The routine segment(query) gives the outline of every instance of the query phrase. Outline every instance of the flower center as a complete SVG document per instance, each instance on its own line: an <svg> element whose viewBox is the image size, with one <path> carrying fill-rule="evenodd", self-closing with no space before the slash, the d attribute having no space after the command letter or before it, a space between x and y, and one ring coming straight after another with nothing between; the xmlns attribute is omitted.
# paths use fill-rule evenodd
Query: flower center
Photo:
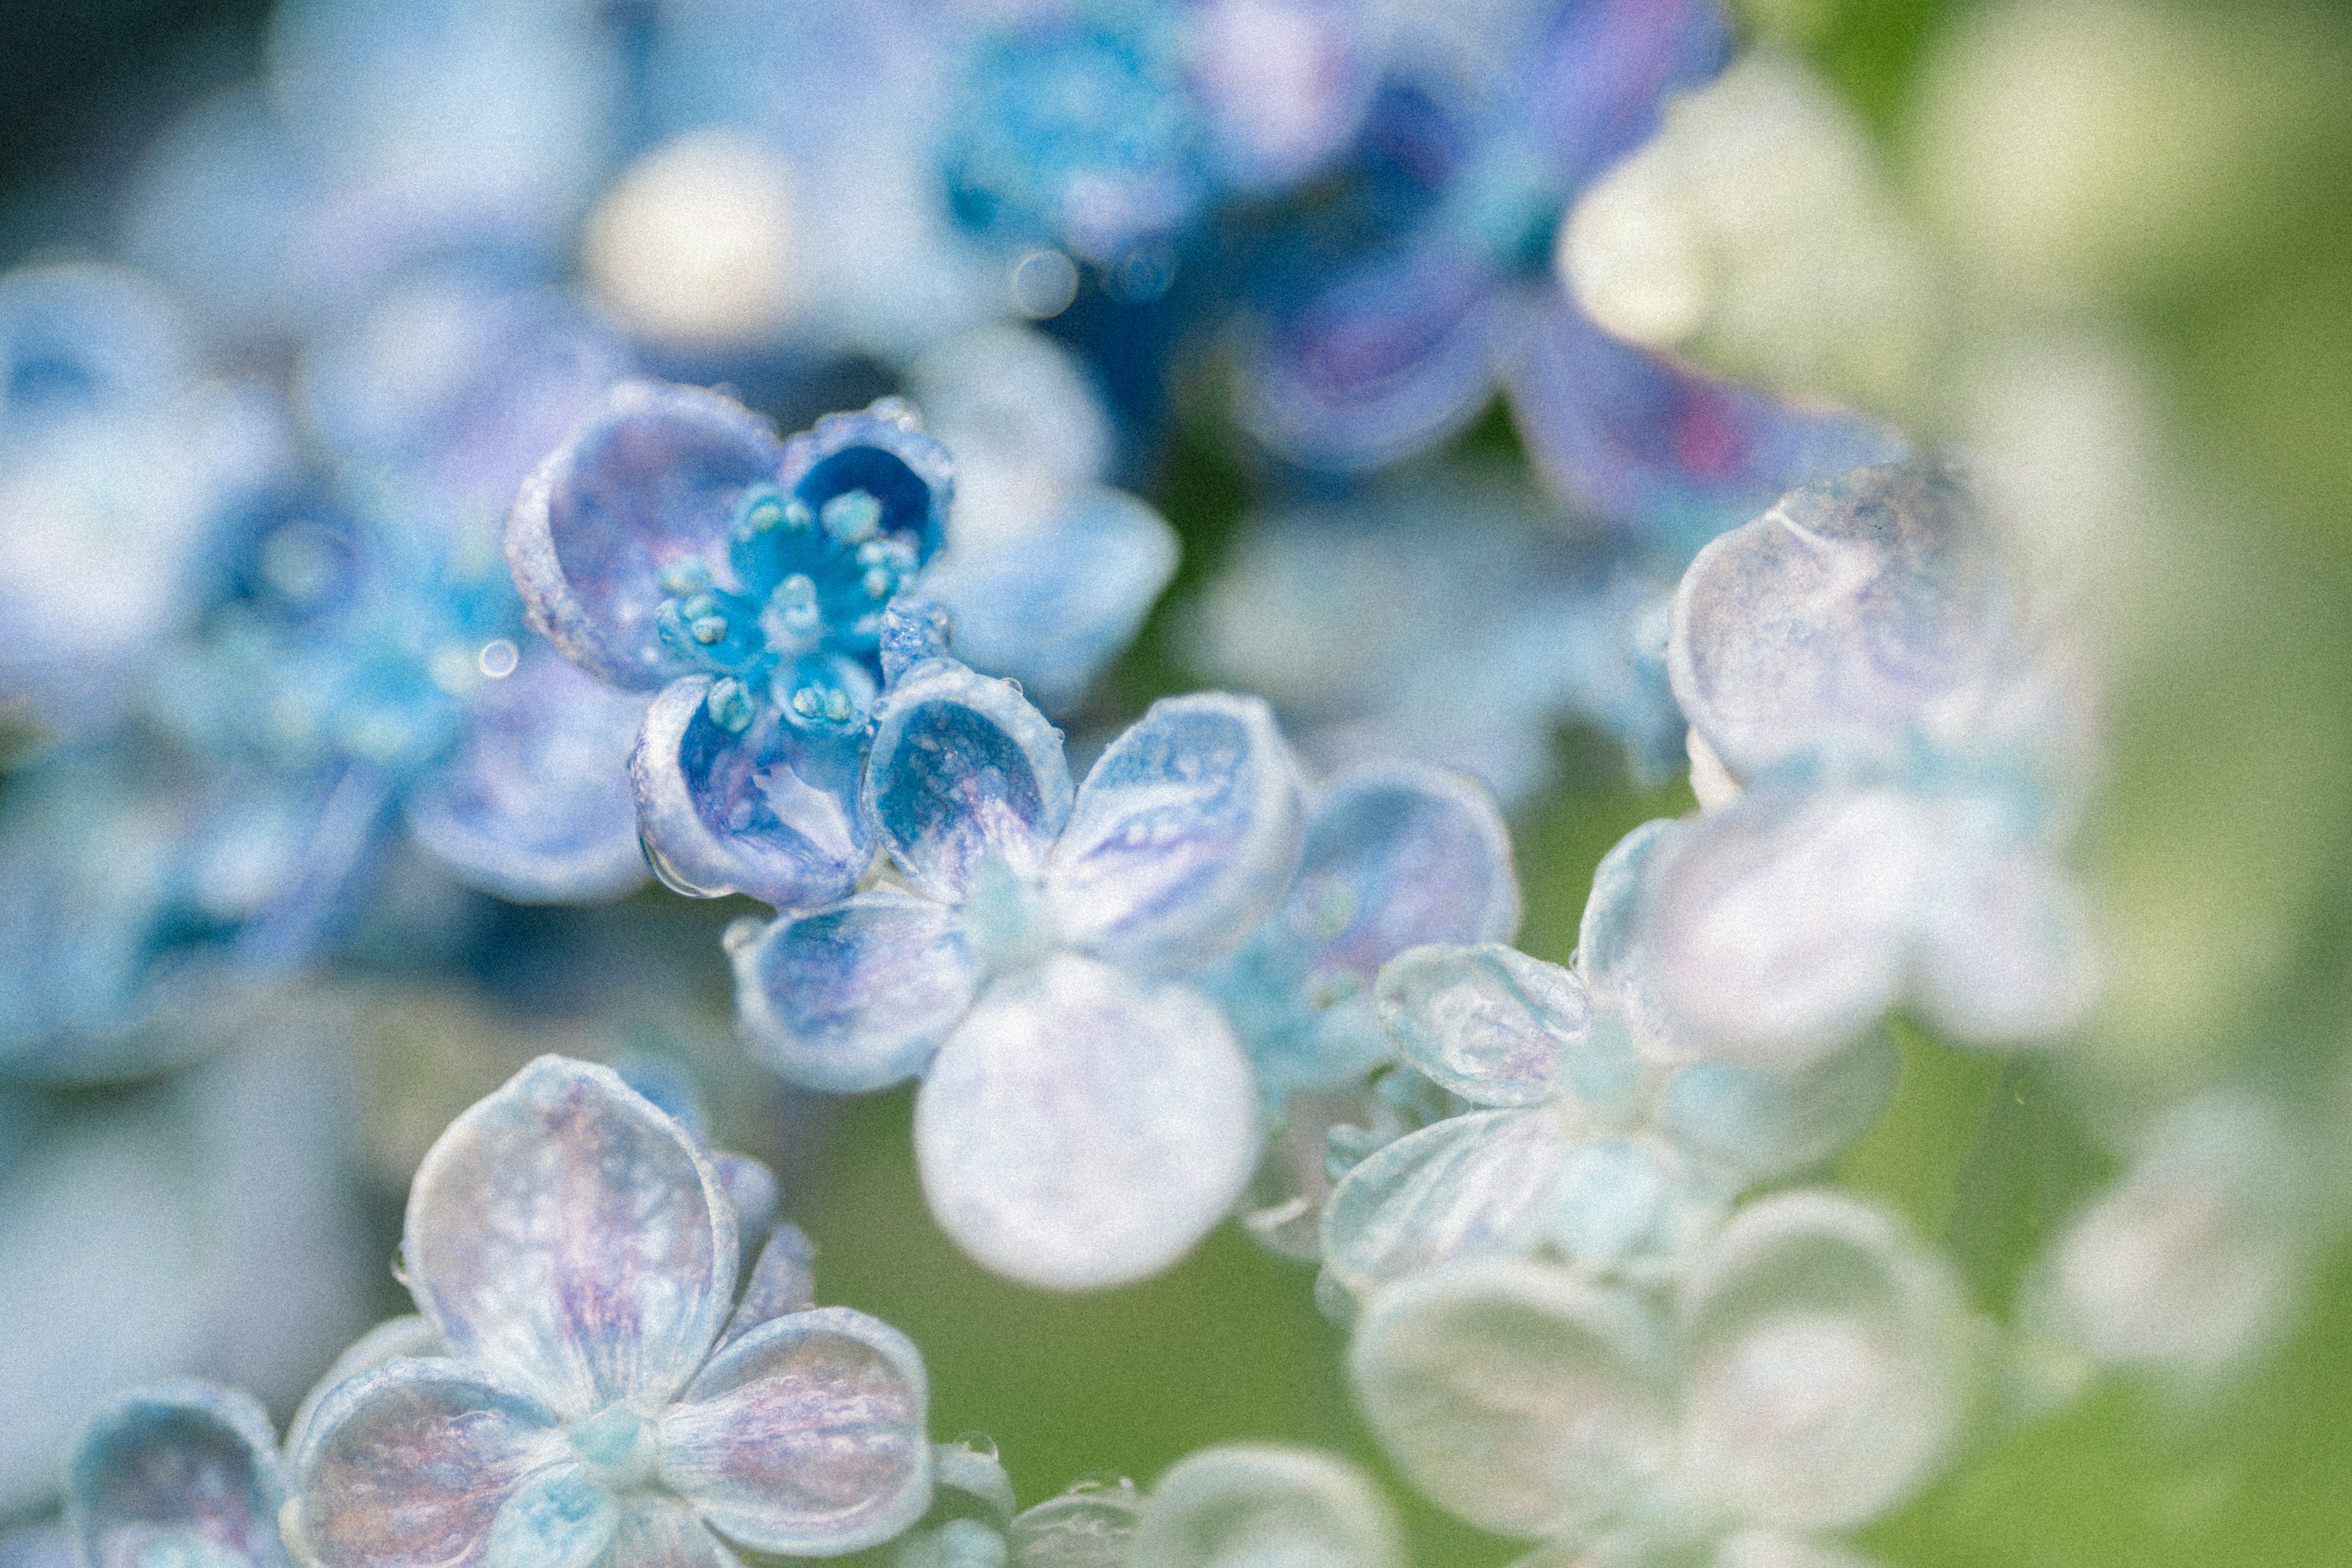
<svg viewBox="0 0 2352 1568"><path fill-rule="evenodd" d="M617 1405L568 1425L565 1435L584 1469L609 1492L623 1492L644 1485L653 1478L659 1458L656 1434L634 1409Z"/></svg>
<svg viewBox="0 0 2352 1568"><path fill-rule="evenodd" d="M962 910L966 926L982 963L990 973L1001 974L1030 967L1046 956L1055 945L1051 917L1039 883L1018 873L1000 858L992 856L975 870Z"/></svg>

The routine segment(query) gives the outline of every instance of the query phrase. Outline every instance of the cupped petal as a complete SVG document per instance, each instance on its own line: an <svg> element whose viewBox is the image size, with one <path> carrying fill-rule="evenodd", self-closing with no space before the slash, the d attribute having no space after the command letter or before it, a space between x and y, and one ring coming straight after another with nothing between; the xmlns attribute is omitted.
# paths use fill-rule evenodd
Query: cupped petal
<svg viewBox="0 0 2352 1568"><path fill-rule="evenodd" d="M1261 1141L1257 1089L1246 1057L1213 1005L1188 985L1136 979L1094 959L1066 954L992 985L940 1052L915 1100L914 1147L927 1197L942 1227L986 1268L1046 1289L1094 1289L1141 1278L1173 1263L1232 1208L1249 1179Z"/></svg>
<svg viewBox="0 0 2352 1568"><path fill-rule="evenodd" d="M534 1478L573 1467L556 1415L527 1391L486 1369L445 1360L395 1360L341 1384L320 1403L300 1450L291 1455L291 1499L282 1519L288 1544L298 1561L320 1568L487 1568L490 1532L506 1501Z"/></svg>
<svg viewBox="0 0 2352 1568"><path fill-rule="evenodd" d="M627 381L611 387L589 418L526 479L507 521L506 553L532 624L587 674L625 689L653 690L692 669L658 635L655 616L667 595L659 579L663 568L694 556L715 567L726 543L736 503L745 488L773 477L783 450L765 421L718 393L648 381Z"/></svg>
<svg viewBox="0 0 2352 1568"><path fill-rule="evenodd" d="M450 1125L419 1166L408 1205L404 1250L411 1292L453 1356L502 1371L570 1419L624 1398L669 1398L694 1375L731 1309L738 1247L733 1209L713 1169L678 1123L632 1091L608 1068L551 1056L541 1058Z"/></svg>
<svg viewBox="0 0 2352 1568"><path fill-rule="evenodd" d="M951 464L947 449L922 432L911 409L900 399L888 397L865 411L831 415L820 419L813 429L789 438L777 466L776 483L822 517L829 501L860 491L880 505L873 528L878 535L904 542L913 549L918 565L929 560L941 542L952 502Z"/></svg>
<svg viewBox="0 0 2352 1568"><path fill-rule="evenodd" d="M1023 1511L1013 1521L1009 1535L1014 1561L1024 1568L1124 1568L1145 1504L1133 1482L1123 1478L1109 1485L1089 1479L1076 1482L1062 1494Z"/></svg>
<svg viewBox="0 0 2352 1568"><path fill-rule="evenodd" d="M810 1310L814 1305L814 1247L798 1227L786 1222L775 1226L762 1247L727 1329L729 1342L771 1320Z"/></svg>
<svg viewBox="0 0 2352 1568"><path fill-rule="evenodd" d="M1878 1517L1921 1484L1947 1454L1966 1411L1969 1331L1960 1289L1940 1258L1916 1249L1888 1215L1843 1194L1811 1191L1775 1195L1743 1209L1696 1261L1681 1300L1685 1346L1685 1469L1691 1484L1742 1519L1791 1531L1848 1528Z"/></svg>
<svg viewBox="0 0 2352 1568"><path fill-rule="evenodd" d="M1654 819L1633 829L1608 851L1596 868L1580 922L1575 965L1586 978L1603 984L1631 982L1638 988L1638 960L1631 962L1651 864L1660 845L1674 838L1681 825L1671 819Z"/></svg>
<svg viewBox="0 0 2352 1568"><path fill-rule="evenodd" d="M640 831L657 876L673 889L709 897L739 891L782 909L810 908L847 895L873 862L874 842L856 806L862 748L856 737L810 734L763 711L740 735L715 721L709 710L711 679L696 676L672 684L649 705L629 766Z"/></svg>
<svg viewBox="0 0 2352 1568"><path fill-rule="evenodd" d="M1584 984L1574 973L1494 942L1463 948L1439 943L1410 949L1381 969L1373 998L1380 1024L1404 1059L1447 1089L1480 1105L1527 1106L1548 1100L1558 1089L1560 1052L1580 1042L1592 1027L1592 1007Z"/></svg>
<svg viewBox="0 0 2352 1568"><path fill-rule="evenodd" d="M772 1320L733 1340L711 1360L662 1421L660 1473L663 1483L688 1500L705 1522L739 1545L762 1553L828 1557L877 1544L912 1526L929 1505L932 1459L927 1433L928 1384L919 1352L898 1331L847 1308L819 1308Z"/></svg>
<svg viewBox="0 0 2352 1568"><path fill-rule="evenodd" d="M1325 1205L1322 1230L1324 1264L1331 1278L1353 1295L1364 1296L1455 1259L1531 1253L1542 1242L1552 1213L1552 1191L1571 1149L1550 1119L1540 1111L1493 1110L1450 1118L1391 1142L1364 1159L1338 1184Z"/></svg>
<svg viewBox="0 0 2352 1568"><path fill-rule="evenodd" d="M1111 744L1088 773L1052 859L1045 888L1055 927L1065 941L1131 966L1168 973L1194 968L1239 945L1291 881L1301 854L1305 813L1297 770L1267 705L1258 699L1203 693L1160 700Z"/></svg>
<svg viewBox="0 0 2352 1568"><path fill-rule="evenodd" d="M344 1350L304 1396L288 1427L283 1449L289 1457L300 1453L317 1411L327 1396L347 1381L395 1359L439 1357L447 1354L430 1323L420 1315L410 1314L381 1322Z"/></svg>
<svg viewBox="0 0 2352 1568"><path fill-rule="evenodd" d="M1348 1358L1359 1399L1383 1447L1411 1482L1442 1506L1486 1530L1573 1545L1619 1512L1634 1510L1668 1460L1673 1413L1662 1387L1663 1347L1657 1327L1623 1295L1596 1289L1557 1268L1518 1260L1494 1260L1427 1273L1379 1300L1360 1323Z"/></svg>
<svg viewBox="0 0 2352 1568"><path fill-rule="evenodd" d="M871 892L808 915L782 918L730 947L737 981L738 1021L754 1050L791 1083L831 1093L866 1092L919 1075L971 1005L980 980L980 967L957 911L929 900L890 892Z"/></svg>
<svg viewBox="0 0 2352 1568"><path fill-rule="evenodd" d="M646 876L627 766L647 704L587 678L535 638L508 676L485 682L474 703L473 721L457 754L411 790L404 807L409 830L419 847L464 880L515 902L592 902L616 897L641 884Z"/></svg>
<svg viewBox="0 0 2352 1568"><path fill-rule="evenodd" d="M1684 1147L1727 1171L1743 1186L1801 1172L1832 1157L1874 1123L1894 1098L1900 1060L1890 1037L1883 1031L1789 1073L1718 1060L1699 1060L1675 1070L1660 1096L1655 1113L1660 1129Z"/></svg>
<svg viewBox="0 0 2352 1568"><path fill-rule="evenodd" d="M621 1510L611 1491L597 1482L578 1463L563 1462L544 1468L525 1480L508 1496L491 1521L483 1552L485 1568L590 1568L603 1559L621 1523Z"/></svg>
<svg viewBox="0 0 2352 1568"><path fill-rule="evenodd" d="M1433 444L1468 422L1487 402L1495 384L1496 279L1483 262L1449 240L1430 238L1372 258L1260 326L1247 350L1240 421L1272 451L1308 468L1345 472L1370 470Z"/></svg>
<svg viewBox="0 0 2352 1568"><path fill-rule="evenodd" d="M1040 874L1053 841L1069 817L1073 795L1060 734L1012 683L978 675L954 659L929 660L908 669L878 706L861 800L862 816L911 882L932 898L952 903L963 900L982 866L992 861L1024 881Z"/></svg>
<svg viewBox="0 0 2352 1568"><path fill-rule="evenodd" d="M91 1568L124 1568L142 1561L141 1543L169 1534L192 1535L196 1552L208 1557L207 1547L228 1553L226 1561L251 1568L283 1568L287 1562L276 1522L285 1492L275 1436L260 1404L242 1392L187 1380L163 1384L114 1398L90 1414L69 1451L66 1466L65 1521L78 1558Z"/></svg>
<svg viewBox="0 0 2352 1568"><path fill-rule="evenodd" d="M1753 518L1794 486L1863 465L1889 462L1905 455L1904 442L1892 431L1837 408L1801 405L1685 371L1605 332L1562 295L1538 313L1505 363L1515 422L1540 476L1568 502L1673 551L1695 551L1723 530Z"/></svg>
<svg viewBox="0 0 2352 1568"><path fill-rule="evenodd" d="M1995 542L1951 473L1929 465L1906 463L1841 474L1792 491L1761 516L1711 542L1692 563L1673 602L1667 655L1669 677L1681 709L1736 778L1748 778L1786 761L1811 756L1885 757L1910 740L1965 734L1991 699L1991 682L2012 654L2019 631Z"/></svg>
<svg viewBox="0 0 2352 1568"><path fill-rule="evenodd" d="M1289 892L1269 922L1281 925L1313 973L1348 971L1370 979L1390 958L1422 943L1507 942L1517 931L1521 904L1507 826L1490 791L1467 774L1409 764L1356 770L1333 782L1308 816L1299 869Z"/></svg>
<svg viewBox="0 0 2352 1568"><path fill-rule="evenodd" d="M1402 1534L1393 1511L1377 1489L1356 1466L1313 1450L1258 1444L1232 1444L1195 1452L1169 1470L1151 1489L1128 1562L1134 1568L1403 1568L1406 1560Z"/></svg>
<svg viewBox="0 0 2352 1568"><path fill-rule="evenodd" d="M1914 985L1921 1009L1938 1030L1958 1042L2004 1046L2052 1041L2080 1024L2097 997L2099 971L2085 897L2063 866L2038 845L1976 847L1942 877L1923 916L1922 947Z"/></svg>

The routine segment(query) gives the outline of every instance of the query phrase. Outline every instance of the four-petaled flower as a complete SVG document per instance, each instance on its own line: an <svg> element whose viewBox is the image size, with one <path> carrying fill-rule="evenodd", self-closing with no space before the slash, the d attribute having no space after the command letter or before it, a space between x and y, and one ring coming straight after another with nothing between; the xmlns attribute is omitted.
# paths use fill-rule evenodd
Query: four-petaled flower
<svg viewBox="0 0 2352 1568"><path fill-rule="evenodd" d="M199 1381L184 1380L136 1390L107 1401L89 1415L71 1446L65 1468L65 1529L76 1568L288 1568L278 1524L284 1489L278 1447L266 1413L249 1394Z"/></svg>

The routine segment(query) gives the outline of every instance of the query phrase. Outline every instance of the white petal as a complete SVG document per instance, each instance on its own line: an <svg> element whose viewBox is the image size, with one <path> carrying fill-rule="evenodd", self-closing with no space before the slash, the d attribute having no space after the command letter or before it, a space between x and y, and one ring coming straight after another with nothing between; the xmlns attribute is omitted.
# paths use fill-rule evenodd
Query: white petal
<svg viewBox="0 0 2352 1568"><path fill-rule="evenodd" d="M1394 1515L1379 1491L1354 1466L1311 1450L1238 1443L1194 1453L1171 1468L1153 1488L1133 1542L1129 1568L1405 1568L1403 1545Z"/></svg>

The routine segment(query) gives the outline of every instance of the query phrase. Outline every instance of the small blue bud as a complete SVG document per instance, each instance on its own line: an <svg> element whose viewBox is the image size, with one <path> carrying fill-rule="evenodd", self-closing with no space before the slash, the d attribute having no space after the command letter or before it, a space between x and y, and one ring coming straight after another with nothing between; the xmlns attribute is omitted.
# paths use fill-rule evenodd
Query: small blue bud
<svg viewBox="0 0 2352 1568"><path fill-rule="evenodd" d="M881 502L864 489L853 489L834 497L823 505L821 516L826 531L844 543L857 544L873 538L879 531L882 514Z"/></svg>
<svg viewBox="0 0 2352 1568"><path fill-rule="evenodd" d="M720 679L714 682L708 694L706 705L711 721L731 733L740 734L748 730L755 714L755 704L750 693L741 682L730 677Z"/></svg>

